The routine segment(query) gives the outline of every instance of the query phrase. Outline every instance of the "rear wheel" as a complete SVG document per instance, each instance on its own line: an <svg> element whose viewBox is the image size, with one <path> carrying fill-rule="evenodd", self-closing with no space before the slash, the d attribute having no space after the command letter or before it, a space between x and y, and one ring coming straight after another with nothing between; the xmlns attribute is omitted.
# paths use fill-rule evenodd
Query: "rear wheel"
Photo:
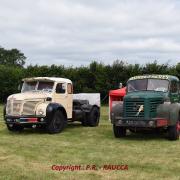
<svg viewBox="0 0 180 180"><path fill-rule="evenodd" d="M117 126L114 124L113 125L113 129L114 135L116 138L125 137L126 135L126 128L125 127Z"/></svg>
<svg viewBox="0 0 180 180"><path fill-rule="evenodd" d="M48 133L53 134L62 132L62 130L66 127L67 123L67 120L63 113L60 111L56 111L54 114L53 119L51 120L47 126L47 129Z"/></svg>
<svg viewBox="0 0 180 180"><path fill-rule="evenodd" d="M81 122L82 126L88 126L88 123L84 118Z"/></svg>
<svg viewBox="0 0 180 180"><path fill-rule="evenodd" d="M90 126L95 127L93 126L98 126L99 122L100 114L99 109L97 107L93 107L88 117L88 121L87 124ZM85 123L86 125L86 122L84 122Z"/></svg>
<svg viewBox="0 0 180 180"><path fill-rule="evenodd" d="M177 125L169 126L168 129L168 136L169 140L178 140L179 138L179 128L180 124L179 121L175 124Z"/></svg>
<svg viewBox="0 0 180 180"><path fill-rule="evenodd" d="M13 124L9 125L11 124L7 124L7 127L9 131L21 131L25 128L24 127L20 125Z"/></svg>

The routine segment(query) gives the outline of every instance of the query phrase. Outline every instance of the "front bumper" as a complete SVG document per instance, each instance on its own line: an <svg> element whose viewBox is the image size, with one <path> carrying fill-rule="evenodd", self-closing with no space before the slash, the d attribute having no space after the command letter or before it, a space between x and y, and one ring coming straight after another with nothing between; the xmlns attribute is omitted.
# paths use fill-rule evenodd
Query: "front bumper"
<svg viewBox="0 0 180 180"><path fill-rule="evenodd" d="M117 126L130 127L138 127L151 128L164 127L168 126L168 120L160 118L145 119L141 119L127 118L119 118L121 119L117 119L112 122L114 124Z"/></svg>
<svg viewBox="0 0 180 180"><path fill-rule="evenodd" d="M5 123L8 124L45 124L46 122L46 117L38 116L9 116L7 115L3 118L5 119Z"/></svg>

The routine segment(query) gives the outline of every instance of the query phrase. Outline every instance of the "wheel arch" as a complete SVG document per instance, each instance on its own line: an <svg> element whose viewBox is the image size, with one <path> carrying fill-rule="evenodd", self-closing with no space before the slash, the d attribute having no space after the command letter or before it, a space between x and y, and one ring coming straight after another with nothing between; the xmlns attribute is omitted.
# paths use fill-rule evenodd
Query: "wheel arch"
<svg viewBox="0 0 180 180"><path fill-rule="evenodd" d="M180 117L180 103L175 103L173 104L162 104L157 107L157 117L163 118L168 120L168 125L172 125L176 124Z"/></svg>
<svg viewBox="0 0 180 180"><path fill-rule="evenodd" d="M123 103L119 103L117 104L113 107L112 108L110 115L111 123L115 124L116 122L115 123L116 119L114 118L118 117L122 117L123 115Z"/></svg>
<svg viewBox="0 0 180 180"><path fill-rule="evenodd" d="M62 106L60 106L60 108L59 106L57 110L61 111L66 119L67 119L67 114L65 108Z"/></svg>
<svg viewBox="0 0 180 180"><path fill-rule="evenodd" d="M67 119L67 114L65 109L61 104L55 103L51 103L47 106L46 111L46 117L49 122L53 117L54 113L58 110L60 110L62 112L66 119Z"/></svg>

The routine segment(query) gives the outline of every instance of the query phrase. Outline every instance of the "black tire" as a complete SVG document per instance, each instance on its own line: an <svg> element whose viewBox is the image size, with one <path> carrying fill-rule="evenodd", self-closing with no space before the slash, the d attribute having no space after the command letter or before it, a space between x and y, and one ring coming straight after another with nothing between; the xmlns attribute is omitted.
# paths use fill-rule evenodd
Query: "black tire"
<svg viewBox="0 0 180 180"><path fill-rule="evenodd" d="M48 123L47 127L47 131L48 133L53 134L62 132L62 130L66 127L67 123L67 119L66 118L62 112L63 111L59 111L59 110L55 112L53 117L51 121Z"/></svg>
<svg viewBox="0 0 180 180"><path fill-rule="evenodd" d="M179 138L179 132L178 125L179 121L176 125L169 126L168 129L168 139L171 140L178 140Z"/></svg>
<svg viewBox="0 0 180 180"><path fill-rule="evenodd" d="M14 124L11 126L9 124L5 124L7 125L7 129L10 131L15 131L13 132L17 131L21 131L25 128L23 126Z"/></svg>
<svg viewBox="0 0 180 180"><path fill-rule="evenodd" d="M125 127L117 126L114 124L113 125L113 129L114 135L116 138L125 137L126 135L126 128Z"/></svg>
<svg viewBox="0 0 180 180"><path fill-rule="evenodd" d="M86 119L83 119L81 122L82 126L86 126L84 127L88 126L88 121L87 123Z"/></svg>
<svg viewBox="0 0 180 180"><path fill-rule="evenodd" d="M179 138L179 132L178 125L179 121L176 125L170 126L168 128L168 139L171 140L178 140Z"/></svg>
<svg viewBox="0 0 180 180"><path fill-rule="evenodd" d="M98 108L97 107L93 107L88 117L88 121L83 123L86 124L92 127L98 126L99 124L100 113Z"/></svg>

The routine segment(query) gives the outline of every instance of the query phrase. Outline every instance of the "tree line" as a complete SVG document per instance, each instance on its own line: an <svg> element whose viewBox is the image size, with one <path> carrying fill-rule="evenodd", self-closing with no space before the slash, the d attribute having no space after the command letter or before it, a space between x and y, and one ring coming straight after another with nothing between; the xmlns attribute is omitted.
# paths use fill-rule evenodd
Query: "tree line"
<svg viewBox="0 0 180 180"><path fill-rule="evenodd" d="M0 101L4 102L9 95L18 92L18 87L22 79L26 77L36 77L40 76L59 77L69 78L73 81L74 89L74 93L94 93L96 92L101 93L101 98L106 100L103 102L107 102L108 100L107 96L110 90L118 88L120 81L126 86L126 81L131 77L136 75L151 74L167 74L174 75L180 78L180 63L175 64L177 65L161 64L157 63L157 61L143 65L137 64L129 64L123 61L116 60L111 64L105 64L93 61L87 66L73 67L74 66L66 67L63 65L55 65L47 66L31 65L24 67L26 56L18 50L16 50L15 57L10 57L8 54L6 59L3 53L2 48L0 48L0 81L1 85L0 92Z"/></svg>

